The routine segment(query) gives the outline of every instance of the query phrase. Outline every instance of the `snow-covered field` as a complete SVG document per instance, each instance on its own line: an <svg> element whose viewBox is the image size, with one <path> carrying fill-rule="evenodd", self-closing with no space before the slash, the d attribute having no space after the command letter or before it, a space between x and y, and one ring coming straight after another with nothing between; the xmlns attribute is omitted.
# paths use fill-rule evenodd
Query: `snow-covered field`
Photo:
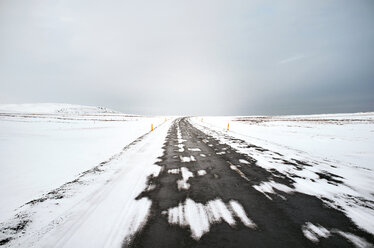
<svg viewBox="0 0 374 248"><path fill-rule="evenodd" d="M104 108L64 104L9 104L0 106L0 180L1 184L0 191L0 223L15 214L14 210L27 202L40 197L63 184L76 178L79 174L96 166L100 163L106 161L119 152L127 145L150 130L152 124L156 127L164 122L164 117L149 117L125 115L115 111Z"/></svg>
<svg viewBox="0 0 374 248"><path fill-rule="evenodd" d="M353 114L335 114L313 115L285 116L261 116L239 117L203 117L203 123L200 116L193 119L201 123L199 124L211 125L221 130L226 130L228 122L230 126L229 130L231 134L240 134L242 138L252 141L259 145L263 144L268 146L272 144L279 149L282 147L305 152L315 156L367 168L374 169L374 113L355 113Z"/></svg>
<svg viewBox="0 0 374 248"><path fill-rule="evenodd" d="M268 201L274 201L276 196L281 198L299 192L318 197L327 205L342 211L362 230L374 235L374 148L374 113L339 114L295 116L200 117L182 118L184 125L180 126L180 119L175 122L173 118L126 115L106 108L61 104L35 104L11 105L0 105L0 200L0 244L9 247L119 247L129 241L148 221L154 208L153 199L146 194L162 188L150 182L161 176L179 175L175 189L178 193L194 189L194 176L201 178L209 176L210 160L198 160L206 155L194 156L190 152L201 152L205 145L198 146L189 134L196 127L208 135L202 140L203 144L208 138L231 146L230 150L246 158L253 158L253 164L242 158L238 160L242 167L223 161L223 165L228 167L249 182L249 178L242 172L245 166L261 167L262 171L270 172L274 177L266 177L261 181L252 181L252 191ZM210 231L210 224L225 220L230 226L235 224L234 216L238 217L245 226L256 231L256 224L247 216L242 204L233 199L225 203L216 198L204 203L188 198L161 214L167 216L169 224L189 229L196 242ZM364 238L332 228L325 228L314 222L303 222L302 231L307 239L317 244L320 238L325 238L338 232L359 247L371 246ZM166 151L177 152L173 167L165 172L160 165L168 160L164 158ZM209 215L211 209L223 209L225 214L215 216L211 223L202 217ZM217 151L213 147L214 153L208 155L217 162L226 151ZM191 164L201 165L209 166L191 173ZM156 128L150 133L151 123ZM275 176L288 180L277 180ZM176 131L174 139L172 130Z"/></svg>
<svg viewBox="0 0 374 248"><path fill-rule="evenodd" d="M106 161L83 173L73 181L68 182L48 193L24 205L17 210L15 216L6 222L0 224L0 240L8 247L119 247L146 223L152 201L146 198L137 199L138 195L145 189L148 176L157 176L160 171L160 167L156 165L157 159L163 152L162 147L168 130L172 121L169 120L159 125L155 131L144 135L132 142L119 152Z"/></svg>
<svg viewBox="0 0 374 248"><path fill-rule="evenodd" d="M233 117L195 117L191 118L192 123L207 133L219 139L224 143L229 144L241 152L247 154L257 160L258 165L269 170L275 170L293 179L294 183L294 189L270 181L256 186L256 189L271 198L271 194L276 194L275 189L287 192L295 191L317 196L327 204L337 209L341 209L362 229L374 234L374 113L357 113L355 114L336 114L293 116L269 116ZM302 167L290 164L284 163L285 160L290 161L301 161L307 165ZM248 143L262 148L256 149L235 141L235 137ZM229 123L229 131L226 130Z"/></svg>

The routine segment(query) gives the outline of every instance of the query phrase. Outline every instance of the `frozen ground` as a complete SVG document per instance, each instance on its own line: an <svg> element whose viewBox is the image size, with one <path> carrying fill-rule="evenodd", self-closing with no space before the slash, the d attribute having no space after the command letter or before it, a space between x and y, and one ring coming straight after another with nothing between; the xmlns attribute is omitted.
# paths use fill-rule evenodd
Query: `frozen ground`
<svg viewBox="0 0 374 248"><path fill-rule="evenodd" d="M127 145L140 136L148 132L152 123L156 126L164 122L164 117L146 117L125 115L105 108L63 104L24 104L18 105L13 104L9 105L0 105L0 197L1 201L0 208L0 223L14 214L13 210L25 203L39 197L53 189L77 177L80 173L96 166L119 152Z"/></svg>
<svg viewBox="0 0 374 248"><path fill-rule="evenodd" d="M38 104L34 105L0 105L0 200L0 246L11 247L223 247L231 246L238 247L314 247L374 247L374 176L372 163L373 153L374 113L327 115L266 117L210 117L172 118L125 115L109 109L62 104ZM151 122L156 128L150 133Z"/></svg>

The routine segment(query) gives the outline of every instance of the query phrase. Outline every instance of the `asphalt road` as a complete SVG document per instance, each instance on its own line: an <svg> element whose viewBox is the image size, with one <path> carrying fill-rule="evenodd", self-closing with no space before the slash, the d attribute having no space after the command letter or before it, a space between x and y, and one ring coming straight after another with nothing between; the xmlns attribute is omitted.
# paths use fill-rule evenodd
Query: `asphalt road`
<svg viewBox="0 0 374 248"><path fill-rule="evenodd" d="M150 215L146 224L127 246L132 247L354 247L352 243L338 234L337 230L351 233L363 238L374 244L373 236L359 229L340 211L327 207L319 198L301 193L286 193L282 191L277 191L269 197L257 190L253 186L272 180L292 188L293 179L273 171L266 170L256 165L256 161L252 158L237 152L228 145L223 144L194 127L189 123L187 117L176 120L170 129L164 145L164 154L157 164L163 168L157 177L150 177L148 181L149 188L139 195L138 199L146 197L152 200ZM226 221L217 221L209 224L209 230L198 238L194 238L188 225L181 225L177 223L170 223L169 212L184 203L188 199L205 206L210 202L219 199L227 205L233 200L241 204L247 216L256 226L249 227L234 214L235 225L231 225ZM331 231L329 235L314 242L306 238L302 230L303 225L308 222L322 226ZM186 168L193 175L183 182L182 167ZM293 166L308 166L308 164L293 161ZM265 153L265 149L248 144L247 144ZM198 176L203 169L207 174ZM191 161L183 161L192 157ZM244 164L244 160L250 163ZM235 142L245 142L239 140Z"/></svg>

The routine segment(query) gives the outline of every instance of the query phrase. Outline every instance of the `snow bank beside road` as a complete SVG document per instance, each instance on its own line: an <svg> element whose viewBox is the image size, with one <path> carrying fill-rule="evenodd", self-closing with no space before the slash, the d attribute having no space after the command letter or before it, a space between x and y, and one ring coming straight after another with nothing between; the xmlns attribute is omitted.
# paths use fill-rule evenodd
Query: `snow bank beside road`
<svg viewBox="0 0 374 248"><path fill-rule="evenodd" d="M132 117L121 114L113 114L106 112L102 116L99 112L91 111L89 115L84 114L90 107L60 104L53 106L49 104L34 105L12 107L14 112L20 112L16 114L11 114L0 112L0 197L5 204L0 204L0 222L12 216L14 209L75 178L79 173L92 168L119 152L122 148L149 131L151 123L156 126L164 122L164 117ZM29 107L28 112L32 111L30 106L34 106L38 112L45 108L45 115L25 115L24 111ZM62 105L65 110L67 105L76 112L72 114L60 113L51 113L56 110L61 110ZM0 109L4 109L4 105L0 105ZM92 113L96 113L93 120Z"/></svg>
<svg viewBox="0 0 374 248"><path fill-rule="evenodd" d="M289 116L258 116L236 117L203 117L203 122L201 122L201 117L192 118L196 123L220 130L226 130L228 122L230 124L230 133L241 135L242 138L255 144L276 149L284 150L284 148L305 152L315 157L324 158L351 165L363 167L374 170L374 131L374 112L370 113L336 114L311 115Z"/></svg>

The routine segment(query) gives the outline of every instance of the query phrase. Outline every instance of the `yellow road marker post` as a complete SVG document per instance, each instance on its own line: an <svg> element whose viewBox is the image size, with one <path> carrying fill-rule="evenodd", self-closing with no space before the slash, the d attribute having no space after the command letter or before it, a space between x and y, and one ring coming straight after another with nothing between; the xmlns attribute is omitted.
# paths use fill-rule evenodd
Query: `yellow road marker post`
<svg viewBox="0 0 374 248"><path fill-rule="evenodd" d="M227 131L229 131L229 122L227 125Z"/></svg>
<svg viewBox="0 0 374 248"><path fill-rule="evenodd" d="M153 131L153 122L151 125L151 131Z"/></svg>

